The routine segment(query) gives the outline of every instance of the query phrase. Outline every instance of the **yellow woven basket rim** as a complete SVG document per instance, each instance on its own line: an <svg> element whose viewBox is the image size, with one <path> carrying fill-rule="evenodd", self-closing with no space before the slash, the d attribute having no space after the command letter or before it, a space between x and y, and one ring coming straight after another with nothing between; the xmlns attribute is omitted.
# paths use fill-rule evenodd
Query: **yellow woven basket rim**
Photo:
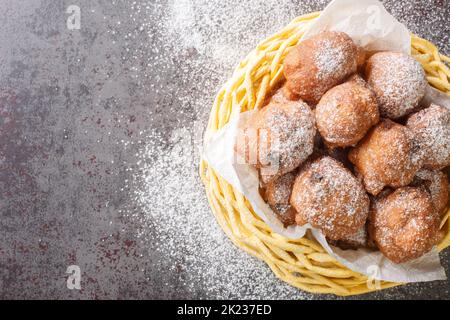
<svg viewBox="0 0 450 320"><path fill-rule="evenodd" d="M204 184L210 206L220 226L235 245L265 262L280 279L300 289L313 293L329 293L342 296L356 295L400 285L400 283L386 282L372 283L366 276L353 271L342 265L327 253L318 242L309 235L295 240L289 239L273 232L263 220L256 215L246 198L223 179L202 159L200 165L200 175ZM205 134L205 139L226 124L233 113L261 107L268 92L283 79L283 59L292 47L297 44L310 23L319 16L321 12L315 12L310 14L299 16L279 32L262 41L238 66L231 77L220 90L215 100ZM421 63L426 73L428 82L434 87L450 95L450 79L449 58L439 53L438 49L431 43L411 34L412 56ZM441 222L441 228L447 235L437 247L440 251L450 245L450 235L449 210Z"/></svg>

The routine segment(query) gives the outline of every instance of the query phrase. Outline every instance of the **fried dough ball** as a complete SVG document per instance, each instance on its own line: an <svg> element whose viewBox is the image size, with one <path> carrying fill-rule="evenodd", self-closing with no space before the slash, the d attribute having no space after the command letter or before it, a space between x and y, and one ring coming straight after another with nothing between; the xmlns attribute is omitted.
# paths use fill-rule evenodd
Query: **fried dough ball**
<svg viewBox="0 0 450 320"><path fill-rule="evenodd" d="M356 233L346 236L343 238L336 240L327 239L329 243L342 249L345 250L351 249L354 250L361 248L367 247L368 243L368 237L366 227L366 225L365 225L359 229Z"/></svg>
<svg viewBox="0 0 450 320"><path fill-rule="evenodd" d="M314 117L312 112L308 105L301 101L287 101L283 103L271 103L253 114L244 125L242 134L238 135L236 146L236 150L239 155L244 158L246 163L254 166L259 170L261 179L263 183L267 183L295 169L308 158L313 151L314 137L316 133Z"/></svg>
<svg viewBox="0 0 450 320"><path fill-rule="evenodd" d="M436 170L430 170L422 169L417 172L412 185L417 186L424 185L429 192L434 206L437 212L442 216L445 212L447 205L449 197L449 184L447 176L443 172Z"/></svg>
<svg viewBox="0 0 450 320"><path fill-rule="evenodd" d="M358 74L355 74L348 78L349 79L345 82L350 83L354 83L358 85L363 86L370 89L370 88L366 81Z"/></svg>
<svg viewBox="0 0 450 320"><path fill-rule="evenodd" d="M349 81L335 87L325 93L316 107L315 112L317 128L327 145L331 147L345 147L355 145L359 140L363 138L369 129L374 125L379 122L379 113L376 98L371 89L366 86L363 79L354 77Z"/></svg>
<svg viewBox="0 0 450 320"><path fill-rule="evenodd" d="M423 156L424 166L429 169L441 169L449 165L450 165L450 110L440 106L432 104L431 106L410 116L407 122L407 126L413 133L414 138L418 141L419 149Z"/></svg>
<svg viewBox="0 0 450 320"><path fill-rule="evenodd" d="M303 225L309 223L314 227L320 229L329 238L333 240L337 240L356 233L364 224L367 218L369 209L369 199L361 183L341 163L330 157L324 156L306 164L296 178L291 196L290 203L297 210L296 221L297 225Z"/></svg>
<svg viewBox="0 0 450 320"><path fill-rule="evenodd" d="M308 39L301 42L289 52L284 60L284 74L287 80L286 85L288 90L300 98L309 103L316 104L325 92L343 81L357 70L358 57L361 53L348 35L342 32L333 32L327 31L318 34Z"/></svg>
<svg viewBox="0 0 450 320"><path fill-rule="evenodd" d="M419 62L407 54L396 52L379 52L370 57L367 62L365 70L366 80L376 94L379 105L381 116L393 119L397 119L414 111L417 107L420 100L424 97L427 83L424 71Z"/></svg>
<svg viewBox="0 0 450 320"><path fill-rule="evenodd" d="M278 178L267 184L265 191L265 196L269 205L279 218L284 225L285 226L291 225L295 223L295 217L296 213L295 209L291 206L289 202L292 190L296 175L293 171Z"/></svg>
<svg viewBox="0 0 450 320"><path fill-rule="evenodd" d="M413 179L421 164L420 159L416 159L414 151L416 147L411 137L410 131L405 127L390 120L386 119L381 122L368 133L358 145L349 152L349 159L356 167L358 171L362 176L364 185L367 191L373 195L377 195L385 186L390 186L395 188L408 185Z"/></svg>
<svg viewBox="0 0 450 320"><path fill-rule="evenodd" d="M380 250L386 257L395 263L403 263L418 258L430 250L437 242L439 238L439 216L434 209L430 195L424 188L406 187L402 187L387 196L377 200L372 204L369 219L369 232Z"/></svg>

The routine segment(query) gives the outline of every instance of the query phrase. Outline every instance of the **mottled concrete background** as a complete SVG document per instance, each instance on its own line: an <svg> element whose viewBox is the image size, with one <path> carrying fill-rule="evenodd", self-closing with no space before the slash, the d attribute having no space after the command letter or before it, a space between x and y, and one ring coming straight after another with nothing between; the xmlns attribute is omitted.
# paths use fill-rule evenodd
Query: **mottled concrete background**
<svg viewBox="0 0 450 320"><path fill-rule="evenodd" d="M192 37L186 37L186 30L179 30L180 36L166 35L167 13L175 7L174 1L50 0L1 0L0 8L0 298L132 299L137 298L290 298L295 299L334 298L330 296L315 296L300 292L280 282L264 264L238 250L223 236L207 206L200 182L195 173L196 165L187 168L195 178L192 188L197 189L193 201L168 208L167 214L191 217L188 213L195 211L214 232L214 242L235 260L220 262L224 255L212 250L202 258L204 265L218 260L224 268L207 275L184 243L192 243L189 218L180 225L182 236L178 244L169 246L177 231L165 232L162 242L158 216L165 213L158 199L165 199L165 182L147 176L140 163L151 138L152 150L170 150L172 130L184 128L191 134L195 123L205 125L209 107L219 86L231 74L232 66L256 44L255 40L271 33L298 15L323 8L327 1L254 1L216 1L218 7L198 5L202 21L214 21L208 30L192 21ZM436 43L444 54L450 54L450 10L448 1L393 1L384 1L388 9L414 32ZM450 281L409 285L363 296L378 299L432 298L449 299ZM206 46L196 45L197 35L209 36L208 40L226 39L223 52L209 55ZM68 5L78 5L81 10L81 30L69 30L66 25ZM69 290L66 285L68 265L78 265L81 270L81 290ZM250 14L245 23L234 24L229 16L253 8L259 14ZM143 186L149 186L155 211L150 214L142 204L146 198ZM179 12L170 30L184 29L184 12ZM292 9L267 22L276 6L285 6ZM448 251L440 256L448 274L450 269ZM227 57L226 45L239 47ZM208 246L208 237L204 237L198 251ZM227 281L227 271L235 275L234 281ZM151 187L160 183L161 195ZM182 196L184 190L178 190L174 197Z"/></svg>

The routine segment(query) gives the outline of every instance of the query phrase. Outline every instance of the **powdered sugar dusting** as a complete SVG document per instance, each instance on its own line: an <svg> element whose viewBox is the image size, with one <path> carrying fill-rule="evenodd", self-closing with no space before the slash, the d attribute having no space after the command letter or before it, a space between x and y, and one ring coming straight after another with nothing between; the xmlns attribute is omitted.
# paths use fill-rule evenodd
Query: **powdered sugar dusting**
<svg viewBox="0 0 450 320"><path fill-rule="evenodd" d="M343 66L347 64L347 59L349 59L349 56L346 51L350 48L345 48L341 45L337 46L335 42L328 39L324 39L317 42L318 51L316 51L315 62L317 69L317 79L330 79L340 78L346 74L347 70L343 70ZM355 61L353 70L356 70L356 59Z"/></svg>
<svg viewBox="0 0 450 320"><path fill-rule="evenodd" d="M411 133L406 127L386 119L377 125L362 141L358 146L350 151L349 156L350 161L356 166L363 177L366 190L375 196L382 190L384 186L399 187L407 185L413 180L415 174L420 167L421 163L421 157L414 156L414 146L411 137Z"/></svg>
<svg viewBox="0 0 450 320"><path fill-rule="evenodd" d="M136 232L143 246L155 251L153 264L161 270L161 279L175 277L178 283L175 297L247 298L259 299L264 298L281 299L285 298L308 299L315 296L299 290L279 280L265 263L252 257L232 244L217 223L207 201L204 188L197 173L199 160L198 148L202 143L202 136L215 95L220 87L232 73L234 66L265 37L279 30L298 14L315 11L310 5L295 5L271 0L263 2L211 1L201 0L197 1L173 0L165 4L159 1L133 1L131 5L133 12L129 22L137 21L136 32L125 35L126 39L136 41L144 35L148 35L142 45L147 50L135 51L131 48L127 63L145 63L149 72L137 81L142 82L150 80L148 86L150 90L148 111L156 122L172 128L172 133L160 130L159 126L140 132L138 141L124 141L124 148L129 152L136 153L137 163L128 169L134 177L129 183L135 207L124 213L141 226ZM162 283L163 287L172 283Z"/></svg>
<svg viewBox="0 0 450 320"><path fill-rule="evenodd" d="M430 250L437 240L437 236L439 217L436 213L432 205L430 196L424 189L420 188L404 187L396 190L389 195L376 201L372 210L370 220L374 238L380 249L389 259L397 263L405 262L417 258Z"/></svg>
<svg viewBox="0 0 450 320"><path fill-rule="evenodd" d="M434 205L439 214L443 214L447 206L449 195L449 189L447 176L443 172L436 170L430 170L422 169L417 172L414 184L424 184L429 192L431 196Z"/></svg>
<svg viewBox="0 0 450 320"><path fill-rule="evenodd" d="M272 183L274 187L273 190L272 194L273 202L276 203L289 204L289 199L291 194L292 188L293 183L295 178L295 174L293 173L289 173L285 175L284 175Z"/></svg>
<svg viewBox="0 0 450 320"><path fill-rule="evenodd" d="M141 241L146 242L152 247L156 247L165 258L166 267L161 272L179 275L179 284L188 295L195 296L200 288L207 296L227 298L247 298L270 297L275 299L291 297L306 298L311 296L290 287L278 280L264 263L256 260L234 246L220 228L212 215L196 172L197 166L195 155L199 141L192 140L185 130L179 130L170 137L166 146L161 146L165 139L155 131L142 133L142 137L146 142L138 152L140 158L139 169L134 172L135 193L135 204L143 210L144 214L137 214L133 217L140 221L142 226L138 231L138 236ZM271 287L273 292L266 292L267 285Z"/></svg>
<svg viewBox="0 0 450 320"><path fill-rule="evenodd" d="M355 233L342 238L338 240L334 240L328 239L331 244L341 248L342 249L346 250L347 249L355 249L367 247L368 243L368 236L366 228L366 225L364 225Z"/></svg>
<svg viewBox="0 0 450 320"><path fill-rule="evenodd" d="M314 116L311 110L307 104L300 101L295 102L286 102L282 104L270 104L260 111L260 122L256 124L259 130L259 153L260 161L263 165L261 169L261 175L264 182L280 176L295 169L309 157L313 153L314 139L316 132ZM268 133L264 135L262 129L266 129ZM265 149L264 146L270 146ZM270 139L270 141L265 140Z"/></svg>
<svg viewBox="0 0 450 320"><path fill-rule="evenodd" d="M368 60L366 72L367 80L376 93L379 104L381 115L392 119L399 118L412 112L417 108L419 102L425 94L426 84L427 84L424 71L420 64L411 57L405 54L393 52L381 52L374 55Z"/></svg>
<svg viewBox="0 0 450 320"><path fill-rule="evenodd" d="M315 112L316 120L318 129L324 139L329 145L343 147L355 145L365 135L372 125L375 125L379 120L379 112L375 97L370 89L366 87L365 81L359 78L359 80L354 80L337 86L329 90L322 98L316 107Z"/></svg>
<svg viewBox="0 0 450 320"><path fill-rule="evenodd" d="M129 183L137 206L122 214L136 221L141 227L138 232L142 246L157 250L151 262L162 270L160 279L165 279L164 275L169 274L177 279L176 297L205 298L306 299L324 297L306 293L280 281L265 264L237 248L230 242L219 227L207 203L203 187L197 174L198 156L183 156L175 161L168 159L169 155L186 148L186 143L193 151L200 143L200 138L192 139L190 144L179 136L191 136L193 131L198 131L197 138L203 132L214 97L219 87L228 79L237 63L265 37L279 30L296 16L323 9L329 0L296 2L280 0L257 1L213 0L168 1L153 0L149 1L131 1L125 5L131 9L130 18L127 22L133 32L117 35L122 36L128 53L123 63L132 70L138 85L144 86L150 90L145 99L152 122L147 124L154 129L142 131L137 142L124 142L127 151L135 155L137 160L132 169L134 181ZM403 20L413 32L430 39L448 54L449 50L448 23L435 13L438 9L435 4L410 3L406 1L386 1L387 8ZM393 298L410 297L412 293L423 294L432 284L410 284L406 289L393 289L372 293L372 297ZM161 286L171 287L174 283L162 282ZM181 131L171 134L168 128ZM155 278L147 284L153 287ZM429 17L424 22L423 14ZM431 23L424 29L424 23Z"/></svg>
<svg viewBox="0 0 450 320"><path fill-rule="evenodd" d="M295 216L296 212L290 204L290 198L292 191L293 184L296 176L296 171L285 174L267 185L265 191L265 196L269 205L270 205L272 209L278 216L285 226L290 225L295 223Z"/></svg>
<svg viewBox="0 0 450 320"><path fill-rule="evenodd" d="M361 228L355 233L345 238L345 240L350 241L356 243L361 246L365 246L367 241L367 234L366 227L364 226Z"/></svg>
<svg viewBox="0 0 450 320"><path fill-rule="evenodd" d="M321 157L321 158L307 165L298 176L295 183L291 198L291 203L298 212L301 221L310 223L314 226L322 230L329 238L337 240L346 235L354 233L365 223L367 217L369 206L369 199L364 189L358 180L345 168L338 162L332 158L328 157Z"/></svg>
<svg viewBox="0 0 450 320"><path fill-rule="evenodd" d="M431 168L435 168L440 169L450 164L450 111L443 107L432 105L430 107L419 112L411 116L408 120L407 125L413 133L414 140L417 141L420 153L424 160L424 166Z"/></svg>

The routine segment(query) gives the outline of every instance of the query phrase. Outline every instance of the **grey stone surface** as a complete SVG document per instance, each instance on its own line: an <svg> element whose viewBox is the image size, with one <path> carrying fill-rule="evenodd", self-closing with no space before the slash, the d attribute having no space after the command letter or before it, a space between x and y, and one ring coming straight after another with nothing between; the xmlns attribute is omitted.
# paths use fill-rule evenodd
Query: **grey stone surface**
<svg viewBox="0 0 450 320"><path fill-rule="evenodd" d="M149 6L153 16L141 16L145 12L137 13L132 1L73 0L57 1L44 0L10 1L0 1L0 298L88 299L187 298L245 297L243 291L231 292L218 276L219 296L199 286L188 290L183 284L184 272L160 272L170 264L168 254L154 241L142 241L136 231L141 227L139 219L132 218L146 213L135 202L134 185L126 182L134 178L128 169L138 164L137 152L142 143L139 133L150 129L159 131L164 141L176 127L192 129L191 123L195 121L206 124L209 105L199 112L188 102L202 97L211 103L218 86L231 74L231 68L226 71L212 67L200 77L195 62L202 53L195 49L174 53L161 36L160 22L169 5L166 1L133 1L144 7ZM450 54L449 1L385 1L388 9L414 32L436 43L444 54ZM450 281L414 284L357 297L375 299L405 299L410 298L449 299ZM299 10L288 17L280 17L276 24L281 26L297 15L323 8L326 1L284 1ZM66 267L73 264L79 265L82 271L82 290L69 290L66 286ZM67 7L73 3L81 8L81 30L70 30L66 27ZM333 296L300 295L286 285L283 290L290 290L289 298L310 298L333 299ZM259 289L256 298L272 297L273 287ZM450 269L448 251L440 256L448 273ZM215 11L210 11L211 19L219 22L223 18ZM243 53L256 44L243 42ZM240 256L257 265L261 263L246 255ZM192 73L192 83L186 83L186 73ZM205 212L209 222L215 224L213 215ZM207 211L205 196L199 198ZM237 8L243 1L232 1ZM148 63L153 59L166 63ZM226 33L229 26L225 25L222 31ZM268 270L267 275L278 281ZM189 97L181 101L177 96ZM197 178L198 189L203 188ZM142 26L146 32L139 32Z"/></svg>

